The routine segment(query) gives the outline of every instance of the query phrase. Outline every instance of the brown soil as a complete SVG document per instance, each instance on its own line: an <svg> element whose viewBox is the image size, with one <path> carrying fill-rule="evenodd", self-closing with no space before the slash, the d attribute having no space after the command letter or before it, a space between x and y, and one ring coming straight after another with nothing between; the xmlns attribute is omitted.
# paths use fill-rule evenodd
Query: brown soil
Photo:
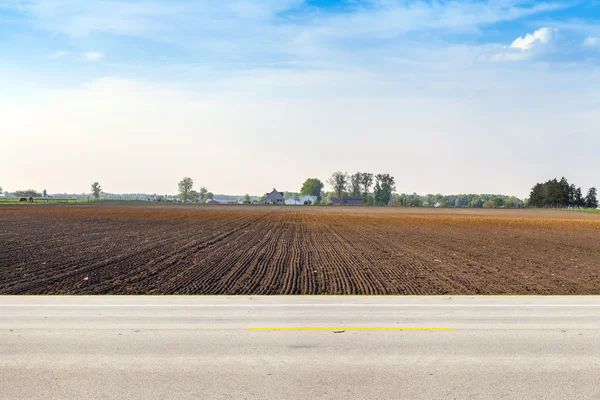
<svg viewBox="0 0 600 400"><path fill-rule="evenodd" d="M0 294L600 294L600 216L558 211L514 210L418 209L236 206L91 205L87 206L0 206Z"/></svg>

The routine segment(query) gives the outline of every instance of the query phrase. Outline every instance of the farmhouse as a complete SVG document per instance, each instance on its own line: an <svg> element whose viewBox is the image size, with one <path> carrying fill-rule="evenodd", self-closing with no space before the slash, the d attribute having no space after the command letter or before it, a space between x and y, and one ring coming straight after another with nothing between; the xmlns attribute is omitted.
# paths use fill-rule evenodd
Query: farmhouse
<svg viewBox="0 0 600 400"><path fill-rule="evenodd" d="M266 199L260 202L262 204L284 204L284 196L283 198L284 193L283 192L279 192L275 189L270 193L266 193Z"/></svg>
<svg viewBox="0 0 600 400"><path fill-rule="evenodd" d="M352 206L364 205L364 198L361 196L343 196L341 199L334 196L331 200L333 205L354 205Z"/></svg>

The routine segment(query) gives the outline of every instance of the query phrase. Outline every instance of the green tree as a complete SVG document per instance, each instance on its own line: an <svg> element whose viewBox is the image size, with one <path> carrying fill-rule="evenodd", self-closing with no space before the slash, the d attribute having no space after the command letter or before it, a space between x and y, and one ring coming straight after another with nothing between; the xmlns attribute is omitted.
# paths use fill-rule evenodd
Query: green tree
<svg viewBox="0 0 600 400"><path fill-rule="evenodd" d="M365 199L365 205L368 206L373 206L374 204L373 196L371 195L367 195L367 197Z"/></svg>
<svg viewBox="0 0 600 400"><path fill-rule="evenodd" d="M375 178L376 178L375 191L374 189L375 203L378 205L389 205L392 195L392 193L396 190L394 177L393 177L388 174L377 174Z"/></svg>
<svg viewBox="0 0 600 400"><path fill-rule="evenodd" d="M585 203L584 196L583 198L581 187L578 187L575 191L575 196L574 194L575 202L575 207L582 208L580 207L584 207Z"/></svg>
<svg viewBox="0 0 600 400"><path fill-rule="evenodd" d="M0 185L0 196L3 192L3 189Z"/></svg>
<svg viewBox="0 0 600 400"><path fill-rule="evenodd" d="M354 196L359 196L361 195L362 183L362 173L358 172L350 176L350 194Z"/></svg>
<svg viewBox="0 0 600 400"><path fill-rule="evenodd" d="M249 202L250 200L250 196L249 194L245 194L244 197L244 202Z"/></svg>
<svg viewBox="0 0 600 400"><path fill-rule="evenodd" d="M207 192L207 188L202 186L199 190L199 200L202 201L203 201L208 191Z"/></svg>
<svg viewBox="0 0 600 400"><path fill-rule="evenodd" d="M200 197L200 193L195 190L191 190L189 193L189 200L192 202L198 202Z"/></svg>
<svg viewBox="0 0 600 400"><path fill-rule="evenodd" d="M589 189L589 190L585 200L585 204L587 208L598 208L599 202L598 204L597 193L597 188L593 187Z"/></svg>
<svg viewBox="0 0 600 400"><path fill-rule="evenodd" d="M494 202L490 200L488 200L483 203L483 208L494 208Z"/></svg>
<svg viewBox="0 0 600 400"><path fill-rule="evenodd" d="M418 196L414 196L410 201L410 206L415 207L421 207L423 206L423 202L421 198Z"/></svg>
<svg viewBox="0 0 600 400"><path fill-rule="evenodd" d="M91 186L91 192L95 199L99 199L102 191L102 189L99 183L98 182L94 182Z"/></svg>
<svg viewBox="0 0 600 400"><path fill-rule="evenodd" d="M192 190L194 184L192 179L188 177L184 177L179 183L178 185L179 193L179 197L184 201L186 201L190 199L190 194Z"/></svg>
<svg viewBox="0 0 600 400"><path fill-rule="evenodd" d="M323 182L316 178L307 178L303 184L300 191L301 195L306 196L316 196L320 201L321 197L321 191L323 190L324 186Z"/></svg>
<svg viewBox="0 0 600 400"><path fill-rule="evenodd" d="M334 193L338 197L342 197L346 191L348 183L348 174L344 172L343 174L341 171L335 171L332 175L328 182L332 188Z"/></svg>
<svg viewBox="0 0 600 400"><path fill-rule="evenodd" d="M374 177L372 173L361 173L362 194L366 199L369 195L370 189L373 183L373 177Z"/></svg>
<svg viewBox="0 0 600 400"><path fill-rule="evenodd" d="M494 204L494 208L500 208L504 206L504 199L500 197L496 197L492 199L492 201Z"/></svg>
<svg viewBox="0 0 600 400"><path fill-rule="evenodd" d="M205 196L206 199L209 200L213 200L214 198L214 194L211 192L207 192Z"/></svg>

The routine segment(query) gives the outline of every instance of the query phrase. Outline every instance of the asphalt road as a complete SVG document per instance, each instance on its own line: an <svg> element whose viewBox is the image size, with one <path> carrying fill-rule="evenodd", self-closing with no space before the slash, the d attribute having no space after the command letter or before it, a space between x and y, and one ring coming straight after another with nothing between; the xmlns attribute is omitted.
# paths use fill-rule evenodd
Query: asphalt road
<svg viewBox="0 0 600 400"><path fill-rule="evenodd" d="M466 399L526 399L600 398L600 297L188 297L0 297L0 399L297 399ZM452 328L448 330L353 330L349 328ZM332 330L251 330L247 328L318 328Z"/></svg>

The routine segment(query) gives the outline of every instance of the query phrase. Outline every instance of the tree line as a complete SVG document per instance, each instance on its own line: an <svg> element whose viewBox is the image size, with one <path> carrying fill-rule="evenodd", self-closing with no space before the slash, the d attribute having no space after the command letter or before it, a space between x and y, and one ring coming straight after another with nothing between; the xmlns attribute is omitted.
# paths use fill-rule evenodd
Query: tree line
<svg viewBox="0 0 600 400"><path fill-rule="evenodd" d="M531 190L530 196L527 203L529 207L552 208L598 208L597 189L594 187L590 188L584 197L581 187L577 187L573 184L570 184L566 178L562 176L561 180L553 179L543 183L537 183Z"/></svg>
<svg viewBox="0 0 600 400"><path fill-rule="evenodd" d="M419 195L414 193L412 194L398 194L393 196L392 202L392 206L416 207L469 208L522 208L525 206L524 201L513 196L500 195L496 194L467 194L449 195L435 194Z"/></svg>
<svg viewBox="0 0 600 400"><path fill-rule="evenodd" d="M301 195L317 196L319 202L330 204L335 197L342 198L345 196L362 196L366 205L389 205L391 201L393 193L396 190L394 177L388 174L376 174L365 172L357 172L351 175L346 172L335 171L327 181L333 191L323 191L325 185L318 178L310 178L305 181L300 191Z"/></svg>

